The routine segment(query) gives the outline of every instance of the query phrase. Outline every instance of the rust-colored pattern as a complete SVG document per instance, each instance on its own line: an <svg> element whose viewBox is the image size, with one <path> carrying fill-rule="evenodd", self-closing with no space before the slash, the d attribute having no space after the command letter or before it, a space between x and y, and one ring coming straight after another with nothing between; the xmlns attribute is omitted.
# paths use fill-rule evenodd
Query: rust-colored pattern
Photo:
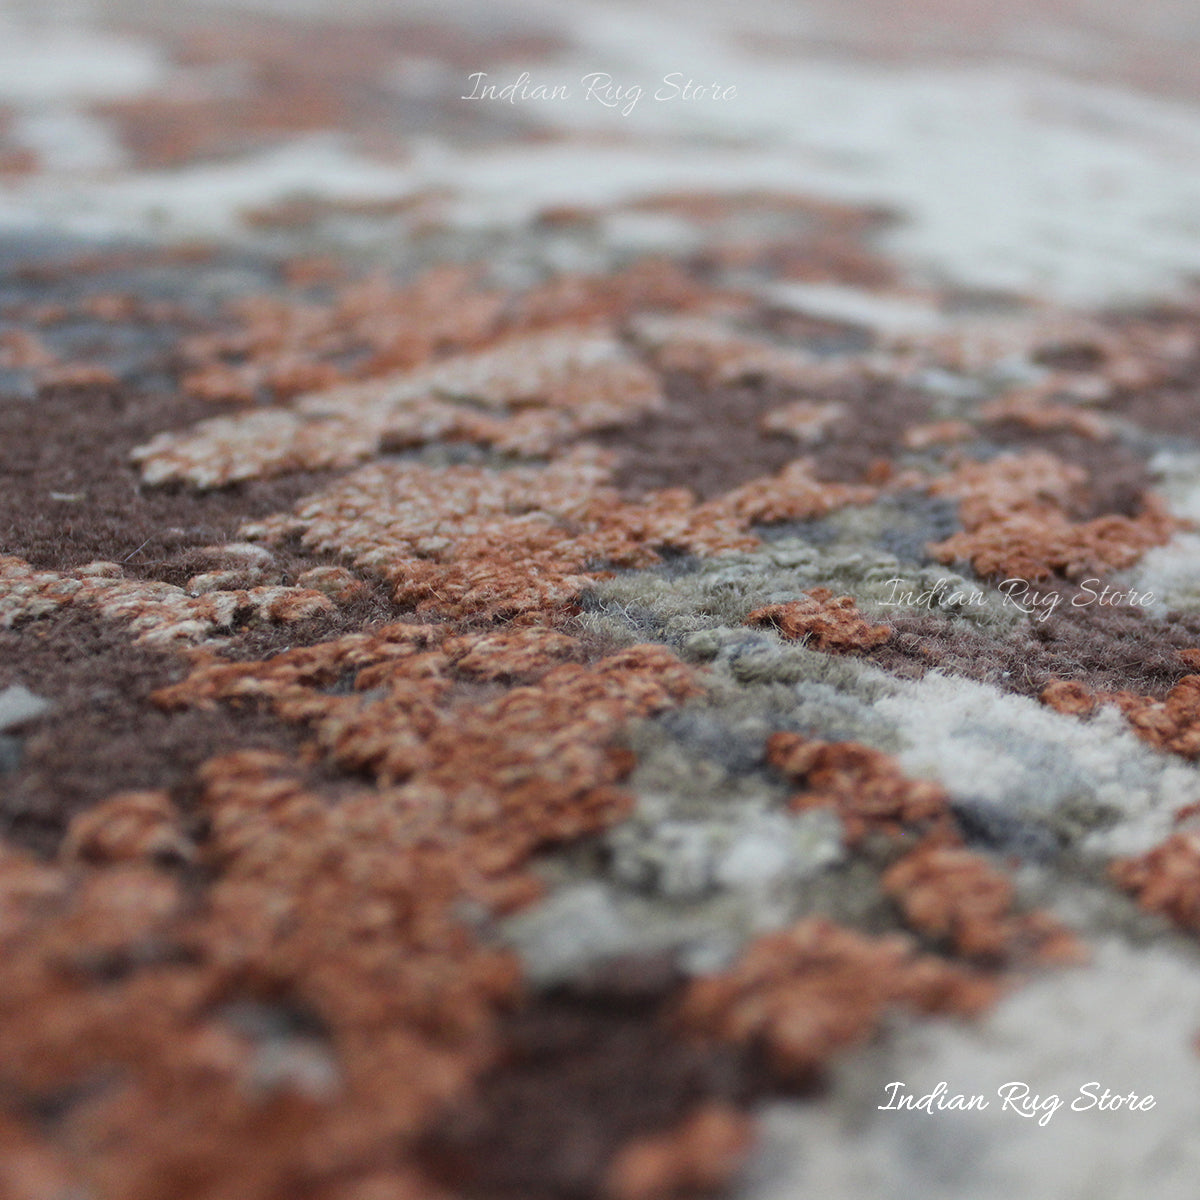
<svg viewBox="0 0 1200 1200"><path fill-rule="evenodd" d="M660 1200L692 1192L711 1192L727 1184L753 1145L753 1127L745 1116L733 1109L712 1105L702 1107L675 1129L662 1134L637 1140L626 1146L612 1166L605 1192L613 1200Z"/></svg>
<svg viewBox="0 0 1200 1200"><path fill-rule="evenodd" d="M1050 684L1041 692L1041 701L1058 711L1083 716L1092 714L1098 705L1111 704L1120 710L1137 736L1152 745L1192 760L1200 756L1200 675L1188 674L1182 677L1161 700L1125 691L1110 693L1094 693L1077 683L1061 680Z"/></svg>
<svg viewBox="0 0 1200 1200"><path fill-rule="evenodd" d="M1055 919L1042 912L1015 914L1015 889L1009 877L975 853L963 847L932 840L896 861L882 876L883 889L898 902L910 928L952 949L955 954L981 963L1000 963L1027 958L1046 963L1078 962L1084 950L1077 938Z"/></svg>
<svg viewBox="0 0 1200 1200"><path fill-rule="evenodd" d="M166 791L152 791L120 793L73 819L63 843L62 852L65 859L95 864L118 863L170 864L194 861L197 849L183 829L180 815Z"/></svg>
<svg viewBox="0 0 1200 1200"><path fill-rule="evenodd" d="M746 624L775 627L783 638L790 640L802 639L814 649L825 651L867 650L886 643L892 635L891 627L884 625L872 626L863 616L850 596L835 597L828 588L814 588L801 599L784 604L767 606L753 611L746 617Z"/></svg>
<svg viewBox="0 0 1200 1200"><path fill-rule="evenodd" d="M1193 16L1176 0L1124 12L1099 0L1021 0L1012 13L938 4L643 6L464 5L234 8L102 0L62 12L0 11L0 1200L789 1200L793 1194L1047 1199L1133 1179L1162 1200L1190 1200L1200 1063L1190 1052L1200 976L1184 950L1200 929L1200 538L1200 322ZM1154 1112L1064 1113L1051 1129L992 1113L885 1112L875 1074L988 1090L1011 1078L1060 1093L1110 1069L1104 1085L1161 1094ZM670 45L677 69L738 93L662 99L648 73ZM625 106L581 94L582 66L646 91ZM1152 89L1121 47L1163 68Z"/></svg>
<svg viewBox="0 0 1200 1200"><path fill-rule="evenodd" d="M1142 510L1136 517L1110 513L1087 521L1072 520L1068 514L1072 491L1086 481L1085 473L1041 451L1024 456L1006 456L983 464L967 463L931 486L932 493L958 498L960 519L965 530L929 548L941 563L968 562L980 576L1035 581L1058 575L1077 580L1089 574L1100 575L1135 564L1148 548L1165 544L1181 526L1154 496L1145 497Z"/></svg>
<svg viewBox="0 0 1200 1200"><path fill-rule="evenodd" d="M507 342L487 351L448 360L440 365L358 384L317 391L310 382L295 390L309 393L293 409L257 410L243 417L213 418L188 435L162 435L134 452L149 483L181 480L203 487L219 486L241 479L303 469L343 466L374 455L385 445L394 448L417 446L440 439L468 440L527 455L544 454L581 433L624 423L661 404L656 378L626 356L609 333L573 330Z"/></svg>
<svg viewBox="0 0 1200 1200"><path fill-rule="evenodd" d="M1117 886L1130 893L1142 908L1166 917L1183 929L1193 933L1200 932L1200 847L1193 832L1177 832L1144 855L1117 860L1111 865L1111 875Z"/></svg>
<svg viewBox="0 0 1200 1200"><path fill-rule="evenodd" d="M685 492L663 492L634 507L622 501L616 492L603 486L605 468L591 456L579 452L548 467L496 471L472 467L429 468L386 464L367 466L303 505L294 516L282 516L242 529L246 536L275 542L298 535L304 545L324 554L337 548L359 568L379 573L393 586L396 602L454 617L477 615L510 617L568 606L599 573L594 565L646 566L658 560L657 547L713 553L752 547L756 540L743 531L747 524L714 505L697 507Z"/></svg>
<svg viewBox="0 0 1200 1200"><path fill-rule="evenodd" d="M836 1052L873 1037L889 1007L896 1006L921 1012L972 1015L996 1001L999 986L992 978L920 953L902 935L873 940L824 920L813 920L755 941L729 972L695 981L683 999L679 1018L686 1028L760 1048L777 1076L794 1083L807 1083Z"/></svg>
<svg viewBox="0 0 1200 1200"><path fill-rule="evenodd" d="M799 810L815 807L831 807L842 820L847 841L853 844L874 830L890 834L909 833L914 830L949 832L953 828L948 814L949 795L934 782L908 779L888 755L854 742L835 743L806 739L796 734L775 733L767 740L767 760L802 790L790 797L790 807Z"/></svg>
<svg viewBox="0 0 1200 1200"><path fill-rule="evenodd" d="M121 794L75 819L63 844L61 865L40 866L14 851L4 859L4 1086L16 1095L81 1086L93 1071L121 1067L123 1083L72 1113L73 1141L94 1147L81 1180L125 1197L159 1196L164 1178L209 1178L222 1196L267 1197L296 1186L344 1196L335 1179L360 1176L380 1145L415 1145L426 1123L496 1055L499 1016L520 994L512 957L482 947L457 915L468 900L493 913L528 904L541 890L523 868L538 847L602 829L627 811L630 799L618 786L631 761L613 740L630 716L650 714L698 692L690 671L660 647L634 647L589 664L555 662L580 650L574 640L546 629L448 638L445 627L393 626L254 663L208 665L159 697L162 704L267 701L285 720L305 722L315 735L311 754L372 776L380 785L345 788L335 804L305 783L303 767L275 753L241 752L214 759L201 771L199 811L208 830L199 851L162 792ZM235 1014L250 1003L300 1012L315 1032L255 1046ZM493 698L441 704L456 679L534 678ZM195 862L216 876L199 911L191 904L169 868ZM201 1089L204 1102L179 1108L169 1096ZM322 687L350 675L349 695L327 695ZM399 1167L382 1178L399 1183L416 1169Z"/></svg>

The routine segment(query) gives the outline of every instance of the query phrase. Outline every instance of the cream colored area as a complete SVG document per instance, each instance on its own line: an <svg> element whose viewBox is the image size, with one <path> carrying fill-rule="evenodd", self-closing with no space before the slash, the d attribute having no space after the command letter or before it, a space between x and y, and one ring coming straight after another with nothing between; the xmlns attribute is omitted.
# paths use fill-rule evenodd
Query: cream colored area
<svg viewBox="0 0 1200 1200"><path fill-rule="evenodd" d="M1018 1195L1034 1200L1117 1200L1150 1194L1162 1200L1190 1200L1200 1157L1194 1131L1200 1116L1200 1062L1193 1044L1200 1021L1200 977L1195 960L1162 947L1138 949L1112 941L1099 947L1089 967L1050 974L1016 991L976 1028L936 1022L908 1028L879 1052L854 1055L837 1067L831 1095L821 1104L772 1105L764 1114L760 1151L738 1200L791 1200L806 1195L875 1200L920 1196L928 1200L1005 1200ZM904 1081L919 1097L946 1081L949 1094L983 1094L990 1107L964 1112L878 1111L891 1081ZM1008 1083L1024 1084L1047 1106L1054 1095L1063 1103L1045 1123L1023 1116L996 1093ZM1145 1112L1099 1111L1088 1099L1106 1087L1115 1093L1155 1096L1155 1107Z"/></svg>

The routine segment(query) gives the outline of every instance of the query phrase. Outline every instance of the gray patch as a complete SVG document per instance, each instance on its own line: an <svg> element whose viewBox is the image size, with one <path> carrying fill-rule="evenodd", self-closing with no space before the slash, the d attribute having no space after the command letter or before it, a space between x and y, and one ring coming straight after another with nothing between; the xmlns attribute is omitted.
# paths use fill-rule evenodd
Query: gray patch
<svg viewBox="0 0 1200 1200"><path fill-rule="evenodd" d="M37 388L32 372L22 369L0 367L0 402L11 401L30 401L36 398Z"/></svg>
<svg viewBox="0 0 1200 1200"><path fill-rule="evenodd" d="M12 773L19 768L22 757L22 740L11 735L0 734L0 775Z"/></svg>
<svg viewBox="0 0 1200 1200"><path fill-rule="evenodd" d="M927 592L932 610L949 612L996 630L1013 626L1022 615L994 589L970 581L940 565L904 560L879 546L884 537L898 538L916 555L915 544L938 538L958 527L941 521L942 502L914 496L903 500L845 509L824 519L823 529L836 532L837 540L823 547L797 534L795 526L777 528L762 548L699 561L688 559L646 570L618 572L613 578L597 582L584 599L584 625L613 634L620 627L683 649L694 634L724 626L737 629L755 607L792 601L816 585L852 595L869 619L883 622L908 609L896 607L897 598L910 590L915 597ZM982 598L982 603L946 602L953 595ZM695 657L711 656L711 643L697 643Z"/></svg>
<svg viewBox="0 0 1200 1200"><path fill-rule="evenodd" d="M893 522L881 532L880 543L882 548L906 563L927 564L932 561L926 549L929 543L943 541L961 529L957 514L957 504L951 501L914 492L907 492L896 498L894 503L881 507L892 516Z"/></svg>
<svg viewBox="0 0 1200 1200"><path fill-rule="evenodd" d="M292 1091L316 1098L328 1097L337 1092L342 1084L341 1071L324 1030L320 1024L306 1015L283 1005L271 1005L250 1001L237 1001L220 1008L217 1015L252 1043L248 1084L265 1093Z"/></svg>
<svg viewBox="0 0 1200 1200"><path fill-rule="evenodd" d="M727 714L699 707L688 707L666 712L661 719L661 726L666 733L700 756L717 763L733 774L745 774L763 766L765 737L772 731L759 720L729 721Z"/></svg>
<svg viewBox="0 0 1200 1200"><path fill-rule="evenodd" d="M944 540L961 529L955 502L914 491L906 491L877 501L873 504L840 509L826 517L754 529L770 546L794 539L830 552L875 551L895 558L897 564L928 564L931 560L925 548L929 543Z"/></svg>
<svg viewBox="0 0 1200 1200"><path fill-rule="evenodd" d="M0 691L0 731L11 729L41 715L52 707L52 702L36 695L20 684L14 684Z"/></svg>
<svg viewBox="0 0 1200 1200"><path fill-rule="evenodd" d="M538 984L547 985L573 977L595 963L622 954L634 943L636 931L619 911L609 890L599 883L583 883L564 888L540 905L507 921L503 931L504 940L521 954L529 979Z"/></svg>
<svg viewBox="0 0 1200 1200"><path fill-rule="evenodd" d="M610 874L619 885L674 901L694 901L722 891L746 894L748 898L819 874L843 858L841 824L832 813L821 810L796 816L778 811L753 812L741 807L723 815L718 811L693 820L673 818L654 820L653 805L643 805L641 814L612 832L607 840L611 853Z"/></svg>
<svg viewBox="0 0 1200 1200"><path fill-rule="evenodd" d="M1041 822L1012 811L1009 807L991 801L975 799L965 799L952 803L952 809L960 827L969 844L1007 855L1015 855L1024 860L1049 861L1059 856L1062 845L1054 831Z"/></svg>
<svg viewBox="0 0 1200 1200"><path fill-rule="evenodd" d="M813 546L823 548L835 544L839 537L839 532L827 518L813 518L805 521L784 522L780 524L754 527L753 532L764 539L767 544L788 539L800 541Z"/></svg>

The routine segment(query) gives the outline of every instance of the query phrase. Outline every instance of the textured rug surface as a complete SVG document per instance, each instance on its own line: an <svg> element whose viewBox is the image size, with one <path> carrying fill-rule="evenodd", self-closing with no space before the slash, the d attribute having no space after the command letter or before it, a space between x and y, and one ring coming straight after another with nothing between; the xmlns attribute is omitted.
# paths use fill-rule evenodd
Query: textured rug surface
<svg viewBox="0 0 1200 1200"><path fill-rule="evenodd" d="M171 5L0 7L0 1200L670 1200L1191 1198L1200 1164L1200 268L1200 18L1183 0L972 3L533 4Z"/></svg>

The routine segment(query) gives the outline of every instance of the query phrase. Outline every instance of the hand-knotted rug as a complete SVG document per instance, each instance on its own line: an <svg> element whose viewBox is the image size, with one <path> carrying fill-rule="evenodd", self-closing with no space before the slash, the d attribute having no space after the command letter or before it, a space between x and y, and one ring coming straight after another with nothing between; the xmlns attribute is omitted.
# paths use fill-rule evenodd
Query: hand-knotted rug
<svg viewBox="0 0 1200 1200"><path fill-rule="evenodd" d="M131 5L0 10L0 1195L6 1200L846 1200L1190 1197L1200 1159L1200 616L1200 119L1194 12L1181 2L984 5L578 5Z"/></svg>

